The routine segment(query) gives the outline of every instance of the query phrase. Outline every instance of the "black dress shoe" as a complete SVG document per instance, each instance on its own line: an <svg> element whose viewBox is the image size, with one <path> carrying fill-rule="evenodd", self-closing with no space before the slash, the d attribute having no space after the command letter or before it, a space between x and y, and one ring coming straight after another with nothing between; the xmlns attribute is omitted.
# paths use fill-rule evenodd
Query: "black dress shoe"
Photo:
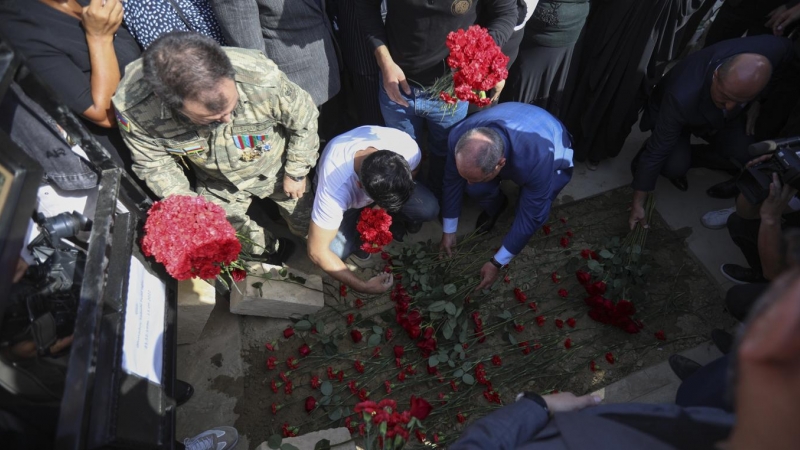
<svg viewBox="0 0 800 450"><path fill-rule="evenodd" d="M740 191L736 182L736 178L732 178L722 182L708 188L706 192L709 197L721 199L731 199L737 197Z"/></svg>
<svg viewBox="0 0 800 450"><path fill-rule="evenodd" d="M688 179L685 177L678 177L676 178L670 178L669 180L675 187L681 191L686 192L688 189Z"/></svg>
<svg viewBox="0 0 800 450"><path fill-rule="evenodd" d="M761 273L752 269L752 268L740 266L735 264L724 264L719 268L724 277L738 284L760 283L764 283L768 282Z"/></svg>
<svg viewBox="0 0 800 450"><path fill-rule="evenodd" d="M724 354L728 354L730 351L733 344L734 338L731 334L721 329L713 329L711 332L711 339L719 351Z"/></svg>
<svg viewBox="0 0 800 450"><path fill-rule="evenodd" d="M257 261L267 263L267 264L279 266L286 262L294 252L296 246L290 239L284 238L278 238L278 250L274 253L263 253L259 255L251 255L250 260Z"/></svg>
<svg viewBox="0 0 800 450"><path fill-rule="evenodd" d="M677 376L683 381L702 367L700 364L688 358L677 354L673 354L668 359L670 367Z"/></svg>
<svg viewBox="0 0 800 450"><path fill-rule="evenodd" d="M174 399L178 407L184 404L192 397L194 393L194 389L192 385L188 383L181 380L176 380L175 387Z"/></svg>
<svg viewBox="0 0 800 450"><path fill-rule="evenodd" d="M508 206L508 198L504 195L502 195L503 198L501 206L497 213L491 217L483 211L477 218L475 229L477 234L482 234L487 233L492 230L496 222Z"/></svg>

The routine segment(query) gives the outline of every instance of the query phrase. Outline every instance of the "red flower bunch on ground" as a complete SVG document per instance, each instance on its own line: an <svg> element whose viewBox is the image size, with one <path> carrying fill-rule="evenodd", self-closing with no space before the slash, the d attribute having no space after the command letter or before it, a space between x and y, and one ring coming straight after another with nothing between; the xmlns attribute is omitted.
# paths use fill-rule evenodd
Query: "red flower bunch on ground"
<svg viewBox="0 0 800 450"><path fill-rule="evenodd" d="M392 223L392 217L383 209L364 208L361 212L359 221L357 225L357 230L360 234L362 244L360 248L367 253L377 253L381 252L383 247L392 242L392 235L389 229Z"/></svg>
<svg viewBox="0 0 800 450"><path fill-rule="evenodd" d="M219 206L199 196L186 196L172 195L161 201L155 202L148 212L148 217L144 227L145 235L142 241L142 251L145 256L154 256L157 262L164 264L168 273L175 279L182 280L198 277L205 279L215 278L221 271L222 265L227 265L237 260L241 249L241 245L231 224L227 221L225 211Z"/></svg>
<svg viewBox="0 0 800 450"><path fill-rule="evenodd" d="M474 25L465 30L461 29L448 34L446 44L450 52L447 62L453 72L451 81L447 76L447 83L440 88L439 98L449 104L454 104L459 100L467 101L478 106L486 106L491 103L491 99L487 98L485 92L491 89L501 81L508 77L507 66L509 59L501 50L485 28Z"/></svg>

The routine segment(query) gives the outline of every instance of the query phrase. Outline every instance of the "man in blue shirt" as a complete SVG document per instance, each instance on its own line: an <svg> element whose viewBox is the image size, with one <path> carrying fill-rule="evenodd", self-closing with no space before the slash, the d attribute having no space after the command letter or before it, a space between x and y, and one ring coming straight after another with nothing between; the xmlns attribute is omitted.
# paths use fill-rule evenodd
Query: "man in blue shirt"
<svg viewBox="0 0 800 450"><path fill-rule="evenodd" d="M501 104L473 115L454 127L449 136L447 161L445 170L443 202L443 235L440 247L449 257L456 242L455 236L464 191L484 209L475 226L482 232L488 232L507 205L507 199L500 189L501 180L513 180L520 188L516 217L498 252L482 267L480 289L491 286L497 278L500 269L521 251L535 231L547 220L552 202L571 179L573 164L573 154L571 138L563 124L543 109L527 104L510 102Z"/></svg>

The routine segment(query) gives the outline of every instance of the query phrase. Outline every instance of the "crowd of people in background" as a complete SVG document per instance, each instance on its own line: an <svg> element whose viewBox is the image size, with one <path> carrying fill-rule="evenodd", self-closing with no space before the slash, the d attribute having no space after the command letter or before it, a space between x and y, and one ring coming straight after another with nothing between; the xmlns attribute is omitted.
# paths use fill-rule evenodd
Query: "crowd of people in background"
<svg viewBox="0 0 800 450"><path fill-rule="evenodd" d="M235 228L248 237L245 250L255 259L280 266L293 254L295 244L256 223L247 213L254 199L270 199L291 233L308 241L308 257L330 276L362 293L382 293L394 285L390 273L362 281L343 262L349 257L370 258L361 248L355 225L361 208L381 207L393 216L392 235L399 243L428 221L442 224L441 252L449 256L454 249L464 193L483 210L473 229L487 233L510 204L499 185L505 179L520 187L514 221L500 248L482 268L480 289L488 287L546 220L554 200L571 179L576 162L595 170L607 159L618 156L634 124L651 133L631 163L633 195L629 226L646 226L644 203L662 175L681 191L688 190L687 171L696 166L730 173L731 179L707 189L708 196L736 200L729 209L709 212L702 221L707 228L727 228L750 266L722 265L722 274L738 284L725 299L728 309L742 321L773 279L781 279L742 339L738 384L725 384L725 368L737 363L730 336L718 333L715 340L729 355L703 369L684 358L672 358L673 367L687 382L678 407L663 409L612 408L581 415L573 412L597 403L591 397L521 395L518 403L475 423L454 448L588 448L568 430L584 429L579 438L605 429L607 448L709 448L732 433L731 448L753 448L753 440L775 441L764 448L785 448L798 408L774 404L784 414L785 434L765 436L747 409L759 409L752 383L772 384L763 361L798 361L797 336L785 336L794 353L754 345L763 338L766 318L782 312L797 315L796 284L789 278L797 256L786 250L785 229L800 226L797 190L776 175L760 195L740 191L741 173L772 156L753 157L747 148L755 142L800 136L800 40L791 34L800 18L800 0L710 0L68 0L6 0L0 3L0 32L120 166L134 174L154 199L175 195L201 195L223 207ZM464 101L450 107L430 90L448 72L446 35L475 24L482 25L509 58L509 76L486 93L494 103L477 111ZM194 444L235 445L235 430L225 429L186 442ZM736 388L739 424L733 429L733 403L709 385ZM703 22L717 8L715 19L700 38L703 48L686 54ZM704 437L710 446L687 446L680 433ZM715 406L721 412L703 415L681 408ZM782 387L798 395L797 382Z"/></svg>

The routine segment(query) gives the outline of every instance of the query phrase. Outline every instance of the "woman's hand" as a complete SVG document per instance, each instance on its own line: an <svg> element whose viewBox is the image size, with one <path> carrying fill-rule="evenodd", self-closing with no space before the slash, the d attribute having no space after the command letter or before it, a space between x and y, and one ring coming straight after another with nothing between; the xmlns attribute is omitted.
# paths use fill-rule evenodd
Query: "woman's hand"
<svg viewBox="0 0 800 450"><path fill-rule="evenodd" d="M123 16L123 10L122 3L118 0L91 0L88 6L84 7L81 19L87 38L112 38L118 29L122 22Z"/></svg>

